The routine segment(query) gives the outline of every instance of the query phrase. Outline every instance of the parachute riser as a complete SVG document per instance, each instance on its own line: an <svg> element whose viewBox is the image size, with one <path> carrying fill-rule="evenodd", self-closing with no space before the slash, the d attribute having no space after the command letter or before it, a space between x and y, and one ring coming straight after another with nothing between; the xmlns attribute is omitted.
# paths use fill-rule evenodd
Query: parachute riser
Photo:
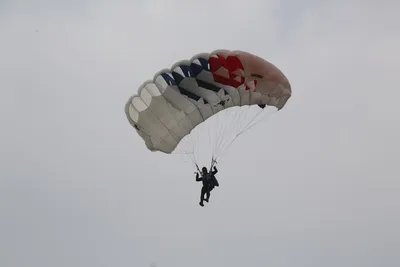
<svg viewBox="0 0 400 267"><path fill-rule="evenodd" d="M199 169L201 168L199 168L197 163L195 163L197 169L200 175L203 175L202 171Z"/></svg>
<svg viewBox="0 0 400 267"><path fill-rule="evenodd" d="M216 166L217 162L215 158L213 156L212 158L210 168L211 171L213 167Z"/></svg>

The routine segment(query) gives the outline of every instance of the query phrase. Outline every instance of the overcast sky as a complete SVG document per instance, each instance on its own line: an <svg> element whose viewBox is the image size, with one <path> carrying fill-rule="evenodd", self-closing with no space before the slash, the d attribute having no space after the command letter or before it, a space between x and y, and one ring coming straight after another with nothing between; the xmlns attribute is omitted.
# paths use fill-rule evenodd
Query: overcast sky
<svg viewBox="0 0 400 267"><path fill-rule="evenodd" d="M180 1L176 0L88 1L6 1L0 1L0 163L0 267L147 267L153 263L160 267L238 267L251 266L296 267L400 267L400 140L399 76L400 62L399 3L394 0L279 1L259 0L226 0ZM159 70L197 53L208 52L218 48L246 50L272 62L282 70L291 82L293 93L285 108L237 141L219 166L219 187L213 191L211 203L202 208L197 204L201 185L194 180L194 169L177 157L148 151L125 117L124 104L140 84Z"/></svg>

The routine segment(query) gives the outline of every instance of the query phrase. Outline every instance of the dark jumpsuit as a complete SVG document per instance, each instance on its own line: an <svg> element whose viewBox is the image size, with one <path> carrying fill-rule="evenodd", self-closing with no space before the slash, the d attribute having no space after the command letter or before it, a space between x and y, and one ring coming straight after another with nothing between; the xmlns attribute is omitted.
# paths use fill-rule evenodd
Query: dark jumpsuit
<svg viewBox="0 0 400 267"><path fill-rule="evenodd" d="M199 175L199 173L196 174L196 181L202 181L203 185L201 189L200 204L201 205L203 205L203 202L204 200L208 202L210 197L210 193L216 185L218 188L219 184L215 176L215 174L219 171L215 168L217 167L214 167L214 171L203 174L200 178ZM206 198L203 197L206 195Z"/></svg>

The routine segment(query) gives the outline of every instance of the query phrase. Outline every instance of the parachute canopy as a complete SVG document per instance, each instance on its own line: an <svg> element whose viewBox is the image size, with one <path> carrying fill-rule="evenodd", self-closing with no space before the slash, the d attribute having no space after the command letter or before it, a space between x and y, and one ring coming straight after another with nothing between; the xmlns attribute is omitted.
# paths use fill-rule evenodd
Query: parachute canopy
<svg viewBox="0 0 400 267"><path fill-rule="evenodd" d="M189 60L183 60L176 63L169 69L164 69L155 74L153 80L146 81L139 88L137 94L130 97L125 106L125 113L130 123L145 142L148 149L152 151L160 151L166 153L172 153L183 138L190 133L197 126L212 116L223 110L236 107L257 105L262 108L266 106L274 107L278 110L283 108L291 95L291 87L289 81L281 71L272 64L261 58L246 52L240 51L217 50L210 53L197 54Z"/></svg>

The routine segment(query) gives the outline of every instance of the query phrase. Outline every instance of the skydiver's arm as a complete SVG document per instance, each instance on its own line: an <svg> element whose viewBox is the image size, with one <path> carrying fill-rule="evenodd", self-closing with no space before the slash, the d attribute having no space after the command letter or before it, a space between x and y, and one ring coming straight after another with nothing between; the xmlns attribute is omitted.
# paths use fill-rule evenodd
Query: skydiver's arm
<svg viewBox="0 0 400 267"><path fill-rule="evenodd" d="M214 170L212 172L213 175L217 174L218 172L217 168L215 167L217 166L214 166Z"/></svg>
<svg viewBox="0 0 400 267"><path fill-rule="evenodd" d="M202 181L202 177L199 177L199 173L197 171L196 176L196 181Z"/></svg>

